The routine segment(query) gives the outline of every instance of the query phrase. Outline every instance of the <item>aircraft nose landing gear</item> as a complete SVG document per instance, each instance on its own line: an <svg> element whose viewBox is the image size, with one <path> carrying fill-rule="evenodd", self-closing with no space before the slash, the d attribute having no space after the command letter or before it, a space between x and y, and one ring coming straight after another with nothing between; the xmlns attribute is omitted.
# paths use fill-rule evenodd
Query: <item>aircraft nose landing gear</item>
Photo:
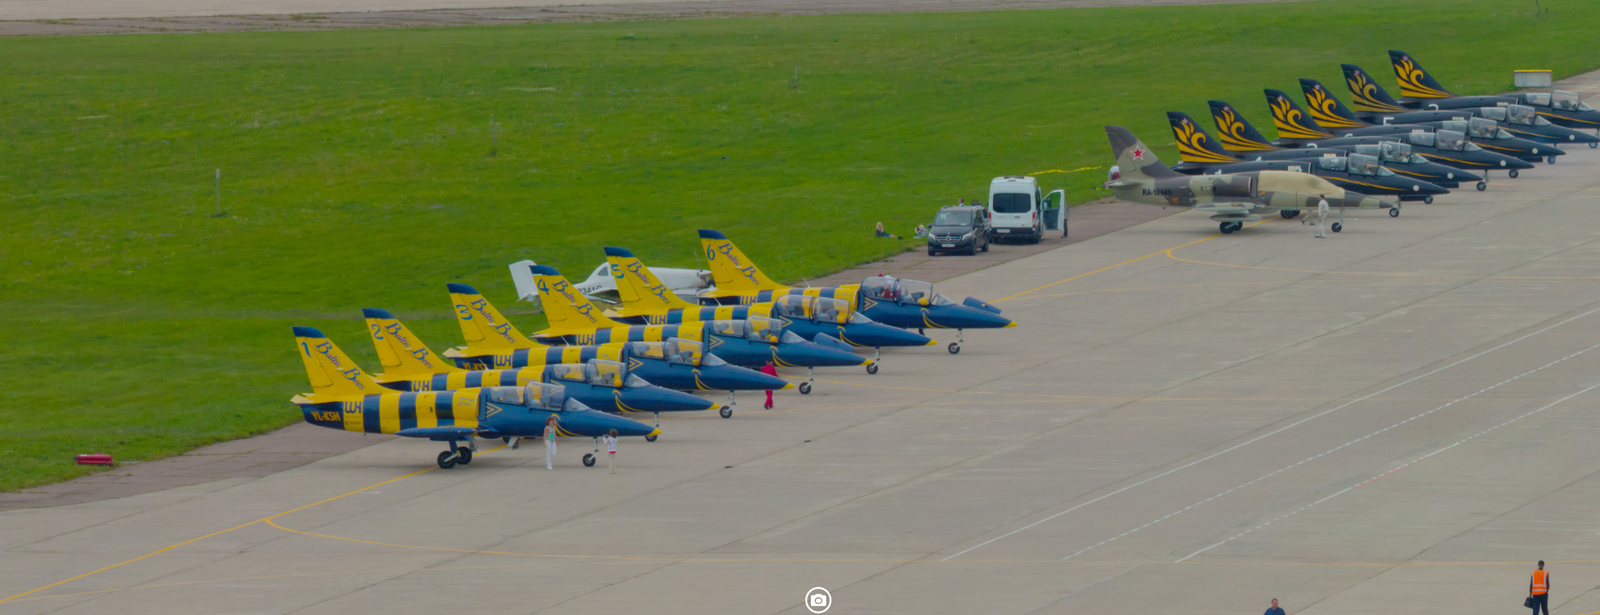
<svg viewBox="0 0 1600 615"><path fill-rule="evenodd" d="M655 442L659 437L655 435L649 435L644 438L647 442ZM659 412L654 414L655 418L654 427L659 428Z"/></svg>
<svg viewBox="0 0 1600 615"><path fill-rule="evenodd" d="M593 467L596 461L599 450L598 444L599 438L593 438L593 452L585 455L582 459L582 462L585 467Z"/></svg>
<svg viewBox="0 0 1600 615"><path fill-rule="evenodd" d="M961 350L962 343L964 342L964 331L958 328L958 341L950 343L947 347L948 352L953 355L958 354Z"/></svg>

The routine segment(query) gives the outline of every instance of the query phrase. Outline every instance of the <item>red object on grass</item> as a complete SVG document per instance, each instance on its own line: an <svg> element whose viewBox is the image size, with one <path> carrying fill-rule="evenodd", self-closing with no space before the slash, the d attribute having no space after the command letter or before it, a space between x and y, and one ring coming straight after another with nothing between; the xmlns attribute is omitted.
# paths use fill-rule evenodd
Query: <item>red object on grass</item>
<svg viewBox="0 0 1600 615"><path fill-rule="evenodd" d="M115 464L112 455L106 454L82 454L75 457L77 465L99 465L114 466Z"/></svg>

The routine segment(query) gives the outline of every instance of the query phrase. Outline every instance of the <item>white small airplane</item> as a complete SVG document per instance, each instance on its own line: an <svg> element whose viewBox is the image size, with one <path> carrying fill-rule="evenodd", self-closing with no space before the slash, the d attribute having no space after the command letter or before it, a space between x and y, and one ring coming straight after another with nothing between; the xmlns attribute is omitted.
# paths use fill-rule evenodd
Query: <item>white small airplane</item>
<svg viewBox="0 0 1600 615"><path fill-rule="evenodd" d="M692 303L698 303L698 293L711 287L712 275L710 271L690 269L662 268L651 267L650 271L675 294ZM611 274L609 262L602 262L587 279L573 285L580 293L597 301L610 304L621 304L615 280ZM529 259L509 264L519 301L528 301L537 305L539 301L538 291L530 267L537 264Z"/></svg>

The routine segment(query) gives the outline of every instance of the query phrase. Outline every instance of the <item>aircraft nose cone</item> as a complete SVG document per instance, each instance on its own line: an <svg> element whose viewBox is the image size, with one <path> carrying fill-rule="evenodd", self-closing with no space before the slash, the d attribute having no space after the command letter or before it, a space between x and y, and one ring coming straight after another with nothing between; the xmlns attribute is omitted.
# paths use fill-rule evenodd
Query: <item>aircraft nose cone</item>
<svg viewBox="0 0 1600 615"><path fill-rule="evenodd" d="M849 324L842 333L846 341L856 346L865 347L907 347L931 345L935 343L931 338L906 330L877 323Z"/></svg>
<svg viewBox="0 0 1600 615"><path fill-rule="evenodd" d="M794 386L786 380L750 369L729 365L701 367L700 379L706 386L717 389L733 391L750 390L779 390Z"/></svg>
<svg viewBox="0 0 1600 615"><path fill-rule="evenodd" d="M1016 326L1013 321L1003 316L988 311L962 306L947 305L928 310L928 319L943 328L972 329L990 329L1005 328Z"/></svg>
<svg viewBox="0 0 1600 615"><path fill-rule="evenodd" d="M1413 184L1413 192L1426 195L1440 195L1449 193L1449 190L1435 184L1419 180Z"/></svg>
<svg viewBox="0 0 1600 615"><path fill-rule="evenodd" d="M655 386L624 388L617 403L629 410L644 412L669 412L705 410L715 408L717 404L691 394Z"/></svg>
<svg viewBox="0 0 1600 615"><path fill-rule="evenodd" d="M558 415L559 424L564 431L586 437L598 437L606 434L614 428L620 436L647 436L659 431L650 425L624 417L591 410L576 412L563 412Z"/></svg>
<svg viewBox="0 0 1600 615"><path fill-rule="evenodd" d="M777 361L782 364L805 367L840 366L856 366L868 364L870 360L853 353L808 342L778 344L776 349Z"/></svg>
<svg viewBox="0 0 1600 615"><path fill-rule="evenodd" d="M1514 158L1506 157L1506 160L1502 162L1504 167L1510 169L1528 169L1535 168L1533 164L1529 162Z"/></svg>

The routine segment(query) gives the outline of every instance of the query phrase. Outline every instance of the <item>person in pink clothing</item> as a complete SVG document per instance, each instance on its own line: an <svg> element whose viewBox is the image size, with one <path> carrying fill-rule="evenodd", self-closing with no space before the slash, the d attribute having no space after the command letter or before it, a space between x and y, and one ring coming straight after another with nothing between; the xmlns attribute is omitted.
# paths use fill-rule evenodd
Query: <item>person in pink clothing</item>
<svg viewBox="0 0 1600 615"><path fill-rule="evenodd" d="M761 373L777 377L777 372L772 360L770 358L764 366L760 369ZM765 409L773 409L773 391L767 389L766 396Z"/></svg>

